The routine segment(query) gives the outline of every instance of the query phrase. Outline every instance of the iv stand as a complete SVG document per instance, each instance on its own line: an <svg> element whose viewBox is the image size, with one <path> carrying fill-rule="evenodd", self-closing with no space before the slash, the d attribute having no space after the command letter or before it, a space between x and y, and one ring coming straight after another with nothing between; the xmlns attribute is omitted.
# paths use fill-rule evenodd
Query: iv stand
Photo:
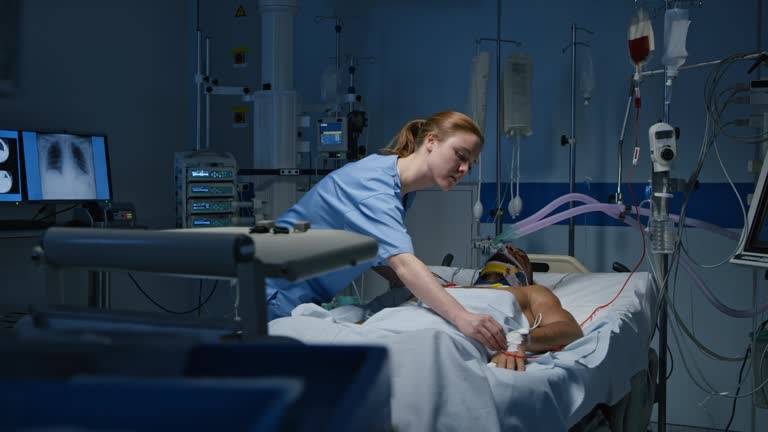
<svg viewBox="0 0 768 432"><path fill-rule="evenodd" d="M563 54L571 47L571 122L570 137L562 136L561 141L561 145L569 145L569 193L575 193L575 157L576 131L575 109L576 87L576 47L579 45L589 47L589 44L582 42L577 42L576 36L577 29L591 35L595 34L587 28L578 27L574 22L571 26L571 31L572 39L571 43L562 49ZM575 254L575 217L569 218L568 241L568 254L573 257ZM574 201L569 202L569 209L574 209Z"/></svg>
<svg viewBox="0 0 768 432"><path fill-rule="evenodd" d="M658 320L659 334L659 375L657 391L657 399L658 407L657 418L658 432L666 432L666 412L667 334L668 317L666 306L666 301L661 297ZM665 78L664 91L664 122L669 123L670 92L669 79L666 68L642 72L639 76L644 77L664 73ZM669 271L668 257L664 254L659 254L656 259L657 263L660 293L664 294L666 290L666 282ZM654 194L658 192L665 193L669 190L669 172L664 173L653 173L652 180L652 190ZM679 71L707 66L717 65L724 60L716 60L679 67ZM768 53L758 52L740 58L737 60L752 60Z"/></svg>
<svg viewBox="0 0 768 432"><path fill-rule="evenodd" d="M481 38L476 41L477 44L486 41L496 42L496 88L497 92L496 103L497 124L496 137L496 208L493 212L495 224L495 233L497 237L503 230L503 212L501 204L501 140L503 119L502 112L502 105L501 101L503 96L502 89L502 80L501 76L502 72L501 61L501 43L511 43L518 47L522 45L519 41L501 39L501 0L497 0L497 31L496 38Z"/></svg>

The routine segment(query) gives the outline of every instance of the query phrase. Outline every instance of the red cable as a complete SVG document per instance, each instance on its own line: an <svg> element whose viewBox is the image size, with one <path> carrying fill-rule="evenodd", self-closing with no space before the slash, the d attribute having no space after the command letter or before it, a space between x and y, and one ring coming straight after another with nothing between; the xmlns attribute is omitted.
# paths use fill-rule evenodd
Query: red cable
<svg viewBox="0 0 768 432"><path fill-rule="evenodd" d="M623 291L633 275L642 263L646 254L646 242L636 197L635 196L631 186L631 180L635 165L633 165L629 172L627 184L635 211L636 213L638 225L641 234L642 244L642 254L640 259L632 270L619 291L610 302L596 308L580 325L582 327L593 318L598 311L607 307L615 301ZM635 105L637 109L636 111L635 128L635 148L639 148L639 129L640 99L636 98Z"/></svg>

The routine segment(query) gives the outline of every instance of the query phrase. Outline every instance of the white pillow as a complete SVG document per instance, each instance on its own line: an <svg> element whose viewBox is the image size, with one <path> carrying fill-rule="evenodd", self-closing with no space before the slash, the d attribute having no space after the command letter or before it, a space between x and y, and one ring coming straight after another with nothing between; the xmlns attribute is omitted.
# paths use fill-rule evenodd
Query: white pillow
<svg viewBox="0 0 768 432"><path fill-rule="evenodd" d="M460 286L468 286L473 285L479 274L479 269L468 269L456 267L432 266L427 266L433 274L437 276L441 283L446 284L451 283Z"/></svg>

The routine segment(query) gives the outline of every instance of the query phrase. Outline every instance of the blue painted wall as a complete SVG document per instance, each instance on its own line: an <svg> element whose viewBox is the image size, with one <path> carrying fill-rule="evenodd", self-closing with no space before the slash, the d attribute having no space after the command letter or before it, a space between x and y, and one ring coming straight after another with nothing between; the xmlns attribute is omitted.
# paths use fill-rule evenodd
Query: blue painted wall
<svg viewBox="0 0 768 432"><path fill-rule="evenodd" d="M174 216L172 166L173 152L192 148L194 137L192 83L196 2L120 2L31 0L23 2L20 58L22 70L17 93L0 98L1 127L102 130L109 134L115 196L136 204L141 222L155 228L172 227ZM375 59L359 67L358 86L371 123L363 139L371 151L384 146L406 121L446 109L465 109L470 65L477 38L495 36L496 2L489 0L358 1L302 0L295 21L295 87L304 103L320 102L320 75L335 52L332 23L316 21L316 16L346 15L341 52ZM522 142L522 195L526 212L536 209L563 190L568 178L568 150L559 144L560 136L570 131L570 53L561 51L571 40L570 27L574 22L595 32L595 36L579 38L591 45L597 83L590 106L576 105L576 180L592 195L603 200L616 182L617 141L623 117L630 66L626 50L626 27L636 2L629 0L556 0L545 2L502 2L502 38L522 41L521 51L533 56L533 135ZM244 2L247 18L234 19L238 3L201 0L200 27L213 37L215 74L227 85L259 85L259 27L256 2ZM688 49L692 64L758 48L757 21L757 1L705 2L703 8L693 10ZM681 314L707 344L728 355L738 355L745 350L752 322L722 317L681 274L672 292ZM682 73L675 83L671 119L682 131L674 176L686 177L693 167L704 132L703 90L707 69ZM637 231L587 220L576 231L576 256L594 271L610 271L613 260L632 267L641 254ZM708 397L695 386L682 367L676 341L670 340L676 363L669 387L669 422L723 428L730 413L730 400ZM1 253L4 288L0 305L19 307L38 301L36 270L22 265L24 253L35 242L3 241ZM692 202L690 216L734 227L739 217L716 159L708 158L701 173L702 198ZM758 303L768 301L765 282L746 268L729 265L700 271L721 299L735 309L751 306L753 280L757 280ZM244 167L251 161L250 132L231 128L231 107L239 104L235 97L213 100L212 134L215 149L234 152ZM660 78L651 78L643 83L643 104L637 133L642 159L632 176L635 190L648 181L647 128L661 117L662 90ZM755 147L723 138L719 143L725 166L743 195L754 177L746 169L746 162L755 157ZM491 74L483 169L483 195L495 196L495 73ZM734 242L691 229L686 240L696 260L713 265L729 255ZM537 253L566 253L567 227L554 226L517 241L520 246ZM173 280L141 278L167 306L184 309L196 301L196 289L174 289ZM734 391L739 364L713 362L698 353L692 354L717 390ZM151 309L126 280L116 279L115 304L128 309ZM228 289L214 295L210 313L222 316L232 310ZM231 47L250 46L248 68L232 69ZM738 402L734 430L750 429L749 400ZM748 64L734 66L723 81L731 84L749 81ZM507 140L502 140L500 181L507 182L511 152ZM629 124L623 157L626 180L636 128ZM19 217L31 209L2 208L3 216ZM747 107L735 107L725 116L738 119L748 113ZM757 430L767 429L768 414L758 410ZM654 19L660 47L661 15ZM410 227L413 232L426 232L428 224ZM482 224L483 234L493 234L492 224ZM659 52L651 59L651 67L659 67ZM476 182L478 169L465 181ZM81 290L72 303L84 301Z"/></svg>
<svg viewBox="0 0 768 432"><path fill-rule="evenodd" d="M375 57L375 63L360 67L360 90L370 119L367 141L371 150L384 146L406 121L446 109L465 109L470 65L478 37L496 37L496 1L418 1L356 2L346 1L304 2L296 20L296 87L306 101L319 101L320 74L334 52L334 35L329 24L315 24L314 16L338 13L357 16L346 20L342 52ZM628 80L632 71L627 52L627 25L635 6L635 1L564 1L544 2L502 2L502 38L522 41L520 50L532 56L534 64L533 95L533 135L521 142L523 217L568 190L569 150L559 144L561 135L571 133L570 52L561 52L571 39L570 25L574 22L595 32L594 36L579 35L579 40L590 43L597 83L589 106L576 102L576 187L604 202L614 192L617 178L617 145L627 99ZM707 3L691 11L688 63L701 62L758 49L756 1ZM746 349L751 322L724 317L704 300L685 275L678 276L672 292L679 311L705 342L724 354L737 355ZM708 69L684 72L674 83L671 123L682 130L673 177L686 178L694 167L704 133L703 91ZM633 268L641 254L638 232L591 217L577 219L575 255L593 271L610 271L614 260ZM695 386L682 367L676 341L669 339L676 363L669 384L668 422L723 429L731 409L730 399L708 397ZM632 173L632 187L639 199L650 176L647 128L662 118L663 84L659 77L649 78L642 85L643 102L637 129L631 116L621 157L624 163L623 183L627 181L635 135L640 149L640 162ZM733 228L740 227L741 213L713 153L706 161L699 179L703 186L692 199L689 216ZM753 272L747 268L725 265L713 270L699 270L721 299L734 308L745 308L752 303ZM482 177L485 210L492 208L496 193L495 72L492 67ZM723 161L742 198L750 192L754 174L747 172L747 161L755 157L755 147L722 137L718 142ZM712 265L727 257L735 243L697 229L686 232L686 243L697 261ZM567 226L554 226L515 241L527 250L538 253L567 253ZM703 372L718 390L734 391L738 365L712 362L697 352L689 356L701 363ZM747 83L756 76L745 73L751 64L734 65L724 78L723 84ZM750 429L749 401L743 398L737 405L734 430ZM510 144L505 138L500 154L502 191L509 178ZM724 117L732 119L745 117L750 110L745 106L733 106ZM430 235L429 220L408 228L416 235ZM658 47L662 44L663 12L654 18ZM765 411L758 410L757 431L768 425ZM758 282L758 302L766 301L765 282ZM659 68L661 54L657 50L650 61L650 68ZM489 236L495 232L492 224L482 223L481 232ZM734 128L732 134L749 135L754 131ZM477 168L465 181L477 182ZM513 48L504 46L502 56ZM650 271L645 262L640 270ZM481 48L493 50L492 44Z"/></svg>

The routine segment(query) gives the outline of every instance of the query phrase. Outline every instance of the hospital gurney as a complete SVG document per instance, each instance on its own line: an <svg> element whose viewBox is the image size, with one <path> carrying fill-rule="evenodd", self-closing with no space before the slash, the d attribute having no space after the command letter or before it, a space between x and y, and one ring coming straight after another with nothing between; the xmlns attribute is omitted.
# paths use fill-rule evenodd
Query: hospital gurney
<svg viewBox="0 0 768 432"><path fill-rule="evenodd" d="M654 400L655 356L648 343L655 321L656 290L647 273L635 273L616 301L583 326L585 336L559 352L546 354L528 361L527 372L518 372L492 368L487 365L487 354L448 324L435 319L430 312L407 306L383 310L390 316L377 317L375 325L357 325L309 316L288 317L270 322L270 333L297 338L307 343L380 344L388 347L392 364L393 386L393 424L401 430L594 430L596 425L608 423L611 430L645 430ZM580 323L598 306L607 303L618 291L629 274L623 273L534 273L535 282L549 287ZM480 301L463 293L470 290L450 290L470 310L494 314L508 300L509 294L492 290L476 290L486 297ZM432 267L433 272L457 285L470 285L477 270ZM594 414L601 405L609 414L607 422Z"/></svg>
<svg viewBox="0 0 768 432"><path fill-rule="evenodd" d="M72 268L101 271L140 271L192 277L235 279L239 282L243 338L250 338L266 334L266 314L264 278L271 277L296 280L374 259L377 252L377 242L371 238L346 231L310 229L304 232L254 234L246 227L154 231L118 229L65 228L49 228L43 235L34 257L44 264L46 272L46 294L50 306L61 305L61 269Z"/></svg>

